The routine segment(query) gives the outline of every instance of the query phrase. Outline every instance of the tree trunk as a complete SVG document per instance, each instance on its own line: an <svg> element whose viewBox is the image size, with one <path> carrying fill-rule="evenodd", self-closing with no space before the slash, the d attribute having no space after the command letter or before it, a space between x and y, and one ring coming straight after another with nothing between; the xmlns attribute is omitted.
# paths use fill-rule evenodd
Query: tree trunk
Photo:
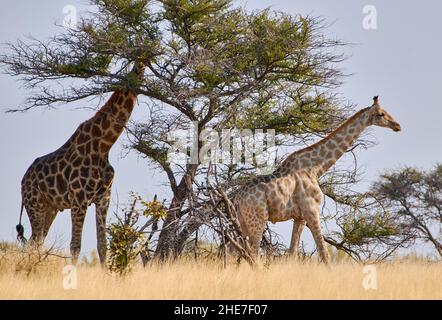
<svg viewBox="0 0 442 320"><path fill-rule="evenodd" d="M178 238L179 221L181 211L193 183L198 166L195 164L189 164L187 168L186 172L179 183L175 192L169 208L169 212L164 221L162 229L159 236L155 256L161 260L165 260L171 257L171 253L176 258L176 250L178 241L177 236Z"/></svg>

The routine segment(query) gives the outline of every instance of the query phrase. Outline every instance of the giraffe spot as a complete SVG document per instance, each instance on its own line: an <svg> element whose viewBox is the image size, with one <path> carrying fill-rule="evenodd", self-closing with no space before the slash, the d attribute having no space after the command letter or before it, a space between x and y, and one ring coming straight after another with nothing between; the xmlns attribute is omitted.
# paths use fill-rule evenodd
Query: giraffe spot
<svg viewBox="0 0 442 320"><path fill-rule="evenodd" d="M117 101L117 104L121 105L122 104L124 99L123 96L120 95Z"/></svg>
<svg viewBox="0 0 442 320"><path fill-rule="evenodd" d="M84 158L83 163L84 166L89 167L91 163L89 162L91 162L89 157L85 157L87 158Z"/></svg>
<svg viewBox="0 0 442 320"><path fill-rule="evenodd" d="M45 183L41 183L39 184L39 188L42 192L46 193L47 191L47 187Z"/></svg>
<svg viewBox="0 0 442 320"><path fill-rule="evenodd" d="M118 113L117 120L120 122L126 122L127 116L123 111L121 111Z"/></svg>
<svg viewBox="0 0 442 320"><path fill-rule="evenodd" d="M91 142L90 142L85 145L86 151L85 149L85 154L88 154L86 155L90 154L91 150Z"/></svg>
<svg viewBox="0 0 442 320"><path fill-rule="evenodd" d="M59 173L56 177L56 188L60 194L66 192L67 188L65 181L63 178L64 177L60 174Z"/></svg>
<svg viewBox="0 0 442 320"><path fill-rule="evenodd" d="M107 152L111 149L112 145L110 144L111 145L102 142L100 145L100 150L102 153L106 153Z"/></svg>
<svg viewBox="0 0 442 320"><path fill-rule="evenodd" d="M92 164L93 165L98 165L100 161L100 159L98 155L96 154L92 154L91 158Z"/></svg>
<svg viewBox="0 0 442 320"><path fill-rule="evenodd" d="M57 168L57 163L52 163L50 167L50 172L51 174L55 174L57 172L58 166Z"/></svg>
<svg viewBox="0 0 442 320"><path fill-rule="evenodd" d="M325 147L328 149L332 149L335 148L335 143L333 141L329 140L325 143Z"/></svg>
<svg viewBox="0 0 442 320"><path fill-rule="evenodd" d="M310 161L307 159L302 159L301 161L301 165L304 167L308 167L310 165Z"/></svg>
<svg viewBox="0 0 442 320"><path fill-rule="evenodd" d="M86 178L89 177L89 169L86 167L82 167L80 170L80 172L81 176Z"/></svg>
<svg viewBox="0 0 442 320"><path fill-rule="evenodd" d="M45 180L46 180L48 188L49 187L50 187L54 186L55 180L54 176L47 176Z"/></svg>
<svg viewBox="0 0 442 320"><path fill-rule="evenodd" d="M103 139L105 142L113 144L117 140L117 136L112 132L108 132L103 138Z"/></svg>
<svg viewBox="0 0 442 320"><path fill-rule="evenodd" d="M110 125L110 121L106 118L103 122L102 126L103 130L105 130L109 129Z"/></svg>
<svg viewBox="0 0 442 320"><path fill-rule="evenodd" d="M72 188L76 190L81 188L80 182L77 180L72 183Z"/></svg>
<svg viewBox="0 0 442 320"><path fill-rule="evenodd" d="M124 124L120 123L116 123L114 127L117 132L121 132L123 130L124 126Z"/></svg>
<svg viewBox="0 0 442 320"><path fill-rule="evenodd" d="M94 125L92 129L92 135L96 137L101 136L101 129L96 125Z"/></svg>
<svg viewBox="0 0 442 320"><path fill-rule="evenodd" d="M95 169L92 170L92 174L91 175L94 179L98 180L99 178L99 173L98 169L93 168Z"/></svg>
<svg viewBox="0 0 442 320"><path fill-rule="evenodd" d="M86 122L83 129L85 132L90 132L91 128L91 124L90 122Z"/></svg>
<svg viewBox="0 0 442 320"><path fill-rule="evenodd" d="M332 158L333 156L332 151L329 151L326 156L326 158Z"/></svg>
<svg viewBox="0 0 442 320"><path fill-rule="evenodd" d="M341 156L341 152L339 150L335 150L335 158L339 158Z"/></svg>
<svg viewBox="0 0 442 320"><path fill-rule="evenodd" d="M82 155L85 155L86 153L85 145L81 145L77 147L78 152Z"/></svg>
<svg viewBox="0 0 442 320"><path fill-rule="evenodd" d="M78 192L77 195L77 199L81 202L83 202L85 199L85 194L83 190L82 190Z"/></svg>
<svg viewBox="0 0 442 320"><path fill-rule="evenodd" d="M77 144L80 144L78 145L85 143L87 141L88 137L88 136L82 133L81 132L77 138Z"/></svg>
<svg viewBox="0 0 442 320"><path fill-rule="evenodd" d="M70 177L71 181L72 180L78 177L79 176L79 172L78 169L74 169L72 172L72 173Z"/></svg>
<svg viewBox="0 0 442 320"><path fill-rule="evenodd" d="M72 165L76 168L80 166L82 162L82 159L79 157L78 157L73 161Z"/></svg>
<svg viewBox="0 0 442 320"><path fill-rule="evenodd" d="M86 185L85 190L91 193L92 192L94 191L94 188L90 183Z"/></svg>
<svg viewBox="0 0 442 320"><path fill-rule="evenodd" d="M59 163L59 171L63 171L67 165L67 163L63 158Z"/></svg>
<svg viewBox="0 0 442 320"><path fill-rule="evenodd" d="M99 150L99 141L100 140L96 139L94 141L93 139L92 145L92 149L96 152L100 151Z"/></svg>
<svg viewBox="0 0 442 320"><path fill-rule="evenodd" d="M68 180L69 180L72 169L70 165L68 166L64 169L64 177Z"/></svg>

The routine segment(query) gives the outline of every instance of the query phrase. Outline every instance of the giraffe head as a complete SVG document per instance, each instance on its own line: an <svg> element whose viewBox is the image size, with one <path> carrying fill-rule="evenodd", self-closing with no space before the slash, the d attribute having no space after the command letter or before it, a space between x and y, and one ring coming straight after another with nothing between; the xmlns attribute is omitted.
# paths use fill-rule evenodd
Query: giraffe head
<svg viewBox="0 0 442 320"><path fill-rule="evenodd" d="M370 109L371 115L371 124L376 126L389 128L396 132L397 132L401 131L401 127L399 123L395 121L393 117L384 110L380 105L378 100L378 96L376 96L372 99L374 100L373 104Z"/></svg>

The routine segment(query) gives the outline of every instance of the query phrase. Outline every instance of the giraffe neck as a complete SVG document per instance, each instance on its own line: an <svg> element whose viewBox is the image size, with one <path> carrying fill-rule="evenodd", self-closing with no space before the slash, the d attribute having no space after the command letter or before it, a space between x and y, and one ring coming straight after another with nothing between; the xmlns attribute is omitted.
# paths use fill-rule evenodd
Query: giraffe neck
<svg viewBox="0 0 442 320"><path fill-rule="evenodd" d="M281 172L291 174L303 169L313 169L318 178L322 176L327 170L337 162L362 133L370 124L370 108L365 108L355 114L329 135L315 144L311 146L291 154L281 165Z"/></svg>
<svg viewBox="0 0 442 320"><path fill-rule="evenodd" d="M73 137L73 144L78 153L82 155L87 155L91 153L98 153L101 157L106 157L112 147L123 131L131 115L137 99L137 94L132 90L128 89L116 90L103 107L98 110L94 116L80 125ZM128 77L135 77L136 80L141 80L144 74L144 65L136 64Z"/></svg>
<svg viewBox="0 0 442 320"><path fill-rule="evenodd" d="M106 104L102 107L90 121L92 128L91 135L92 139L99 139L99 153L103 155L108 153L123 131L131 115L136 102L136 95L132 92L128 90L114 92L113 94Z"/></svg>

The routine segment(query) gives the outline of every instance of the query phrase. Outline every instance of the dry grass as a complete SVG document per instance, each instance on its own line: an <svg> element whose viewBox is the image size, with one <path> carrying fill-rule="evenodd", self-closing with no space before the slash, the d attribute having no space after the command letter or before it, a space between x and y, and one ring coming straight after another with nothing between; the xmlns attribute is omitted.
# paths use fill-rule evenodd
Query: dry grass
<svg viewBox="0 0 442 320"><path fill-rule="evenodd" d="M300 263L289 260L275 261L269 268L261 267L253 270L245 264L238 267L233 264L224 269L218 263L185 261L163 265L153 265L145 269L137 268L129 275L121 277L107 273L97 266L82 265L77 268L77 290L67 290L63 288L63 272L64 260L54 257L37 266L32 272L24 272L16 262L18 259L4 256L0 261L0 299L442 299L442 264L419 261L400 261L376 266L377 276L377 290L365 290L362 284L364 276L363 266L347 262L334 264L329 267L312 262Z"/></svg>

